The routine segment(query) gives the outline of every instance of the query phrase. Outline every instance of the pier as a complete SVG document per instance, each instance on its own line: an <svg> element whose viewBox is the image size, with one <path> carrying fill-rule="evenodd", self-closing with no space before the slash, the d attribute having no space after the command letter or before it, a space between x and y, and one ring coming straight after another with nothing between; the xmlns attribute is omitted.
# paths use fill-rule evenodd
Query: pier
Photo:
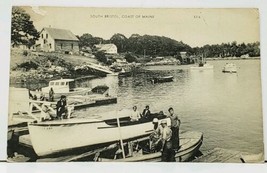
<svg viewBox="0 0 267 173"><path fill-rule="evenodd" d="M250 153L233 150L220 148L216 148L212 150L211 150L208 152L192 161L192 162L196 162L215 163L255 163L264 162L263 154L262 153L256 154L252 154Z"/></svg>

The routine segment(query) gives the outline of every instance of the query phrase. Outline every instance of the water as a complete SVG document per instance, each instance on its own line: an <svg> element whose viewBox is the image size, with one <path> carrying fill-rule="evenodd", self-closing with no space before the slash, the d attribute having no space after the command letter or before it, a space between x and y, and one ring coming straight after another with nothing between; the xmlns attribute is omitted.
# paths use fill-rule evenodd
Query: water
<svg viewBox="0 0 267 173"><path fill-rule="evenodd" d="M227 61L211 61L210 64L214 65L214 69L201 71L195 70L190 70L190 66L171 66L151 67L147 68L148 72L143 72L131 77L126 77L110 76L98 79L80 81L76 86L83 87L92 87L105 84L110 87L110 95L118 96L118 103L110 105L84 109L77 112L79 118L88 117L93 117L101 112L114 111L124 109L131 109L133 105L137 106L140 113L146 105L150 106L151 112L156 112L163 111L166 115L169 107L173 107L175 111L179 116L182 122L181 126L181 130L187 130L202 131L204 134L204 140L200 151L205 152L216 147L218 147L252 153L258 153L263 151L263 126L261 96L260 71L260 60L238 60L230 62L235 63L239 68L237 74L222 73L222 69ZM170 75L174 76L174 82L158 84L153 84L149 81L150 75ZM105 118L117 116L113 113L105 114ZM15 94L14 98L18 98L18 92L10 92ZM15 105L16 108L24 105ZM28 94L24 92L26 99ZM25 101L26 108L28 105Z"/></svg>
<svg viewBox="0 0 267 173"><path fill-rule="evenodd" d="M189 66L173 66L151 67L147 69L151 72L145 73L139 73L132 77L119 78L115 76L111 76L104 78L80 82L78 86L94 86L98 84L108 84L111 88L112 95L117 95L118 99L118 104L86 109L78 112L81 117L86 117L98 112L105 112L114 110L131 109L133 105L137 105L140 113L145 105L149 105L152 112L164 111L167 114L168 107L173 107L175 111L179 116L182 121L181 130L189 130L202 131L204 134L204 141L201 150L202 152L218 147L253 153L258 153L263 151L263 126L261 96L260 69L260 60L237 60L232 62L236 64L239 68L237 74L222 73L222 69L227 61L211 61L210 64L214 65L214 69L201 71L195 70L190 70ZM174 82L158 84L150 84L149 79L151 74L164 75L174 75ZM107 115L111 117L116 115Z"/></svg>

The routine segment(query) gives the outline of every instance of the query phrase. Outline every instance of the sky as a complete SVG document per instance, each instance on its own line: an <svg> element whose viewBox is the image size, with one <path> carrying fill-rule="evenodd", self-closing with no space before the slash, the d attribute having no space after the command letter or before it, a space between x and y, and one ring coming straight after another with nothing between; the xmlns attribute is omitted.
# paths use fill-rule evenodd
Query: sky
<svg viewBox="0 0 267 173"><path fill-rule="evenodd" d="M165 36L186 43L192 47L201 46L208 44L213 44L230 43L234 41L238 43L249 43L261 40L260 39L259 32L259 13L257 9L172 9L123 8L98 8L76 7L45 7L23 7L31 17L37 30L39 31L44 27L50 27L70 30L76 35L80 36L85 33L88 33L98 37L108 39L117 32L129 37L133 34L146 35L144 34L152 35Z"/></svg>

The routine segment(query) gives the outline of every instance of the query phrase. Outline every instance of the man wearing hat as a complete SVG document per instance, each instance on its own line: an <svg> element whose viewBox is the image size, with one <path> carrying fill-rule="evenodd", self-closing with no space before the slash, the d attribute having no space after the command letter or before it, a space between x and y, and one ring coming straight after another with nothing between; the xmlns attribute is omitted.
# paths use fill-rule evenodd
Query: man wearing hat
<svg viewBox="0 0 267 173"><path fill-rule="evenodd" d="M172 133L171 129L167 126L167 120L163 119L161 122L162 129L161 127L160 130L160 136L162 143L162 162L171 162L175 161L175 153L172 146L172 140L171 142Z"/></svg>

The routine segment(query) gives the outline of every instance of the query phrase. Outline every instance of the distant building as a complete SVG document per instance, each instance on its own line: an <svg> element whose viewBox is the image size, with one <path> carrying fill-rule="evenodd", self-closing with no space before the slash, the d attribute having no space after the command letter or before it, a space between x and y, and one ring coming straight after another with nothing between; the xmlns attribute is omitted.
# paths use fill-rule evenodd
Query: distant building
<svg viewBox="0 0 267 173"><path fill-rule="evenodd" d="M78 38L70 31L69 30L52 28L43 28L40 33L40 37L37 42L36 40L35 50L40 51L51 52L55 51L60 52L78 52L79 50L78 42L79 42Z"/></svg>
<svg viewBox="0 0 267 173"><path fill-rule="evenodd" d="M96 44L98 45L94 45L95 49L98 51L102 51L107 54L117 54L117 46L114 44Z"/></svg>

